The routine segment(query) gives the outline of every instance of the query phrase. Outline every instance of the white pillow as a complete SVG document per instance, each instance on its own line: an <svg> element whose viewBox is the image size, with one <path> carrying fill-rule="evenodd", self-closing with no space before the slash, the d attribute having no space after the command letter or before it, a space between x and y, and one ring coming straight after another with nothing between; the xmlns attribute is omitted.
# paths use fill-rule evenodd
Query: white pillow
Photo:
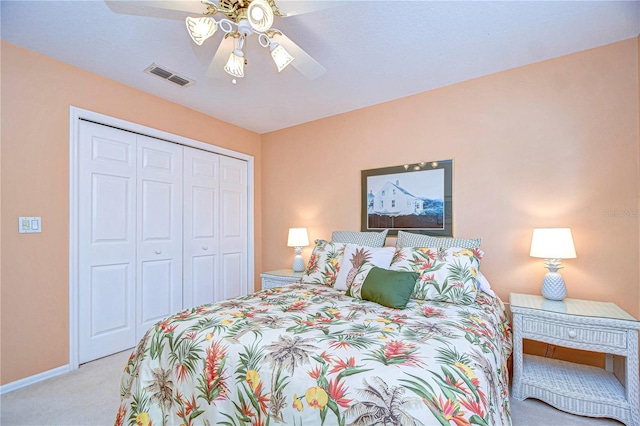
<svg viewBox="0 0 640 426"><path fill-rule="evenodd" d="M476 278L476 282L480 290L485 293L495 298L497 296L496 295L492 289L490 284L485 276L479 271L478 272Z"/></svg>
<svg viewBox="0 0 640 426"><path fill-rule="evenodd" d="M352 283L357 282L362 283L373 266L376 266L388 270L395 252L395 247L374 247L362 246L354 244L346 244L334 288L340 290L346 290Z"/></svg>

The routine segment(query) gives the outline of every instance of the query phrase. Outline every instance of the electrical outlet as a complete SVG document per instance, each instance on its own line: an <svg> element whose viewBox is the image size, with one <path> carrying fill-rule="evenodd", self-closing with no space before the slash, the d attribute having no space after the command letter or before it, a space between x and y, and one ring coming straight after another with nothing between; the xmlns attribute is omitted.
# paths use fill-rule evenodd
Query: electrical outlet
<svg viewBox="0 0 640 426"><path fill-rule="evenodd" d="M41 233L41 217L19 217L19 221L18 225L19 233Z"/></svg>

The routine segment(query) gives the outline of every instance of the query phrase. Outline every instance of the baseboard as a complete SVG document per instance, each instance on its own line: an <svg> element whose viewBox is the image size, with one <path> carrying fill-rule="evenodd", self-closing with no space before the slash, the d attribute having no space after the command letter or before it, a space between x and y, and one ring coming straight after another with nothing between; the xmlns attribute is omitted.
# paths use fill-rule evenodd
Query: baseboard
<svg viewBox="0 0 640 426"><path fill-rule="evenodd" d="M30 385L52 378L58 376L65 374L71 371L68 364L63 366L62 366L34 375L0 386L0 395L11 392Z"/></svg>

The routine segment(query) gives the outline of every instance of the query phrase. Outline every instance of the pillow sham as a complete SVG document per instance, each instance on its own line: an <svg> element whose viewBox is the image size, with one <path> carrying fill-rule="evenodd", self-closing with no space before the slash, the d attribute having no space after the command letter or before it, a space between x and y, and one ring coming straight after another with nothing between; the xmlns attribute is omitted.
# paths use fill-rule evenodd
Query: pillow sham
<svg viewBox="0 0 640 426"><path fill-rule="evenodd" d="M340 290L346 290L354 283L361 285L372 267L377 266L385 269L389 267L396 251L394 247L370 247L353 244L346 244L339 271L334 287Z"/></svg>
<svg viewBox="0 0 640 426"><path fill-rule="evenodd" d="M396 243L396 247L433 247L452 248L457 247L470 249L479 248L482 240L482 238L469 239L444 237L435 237L421 234L417 234L403 231L398 231L398 235Z"/></svg>
<svg viewBox="0 0 640 426"><path fill-rule="evenodd" d="M306 268L300 280L306 283L319 284L333 287L337 278L346 244L342 243L334 243L323 240L316 240L316 244L310 257Z"/></svg>
<svg viewBox="0 0 640 426"><path fill-rule="evenodd" d="M334 231L332 234L332 242L356 244L361 246L378 247L383 247L385 243L388 230L386 230L379 232L363 232L341 231Z"/></svg>
<svg viewBox="0 0 640 426"><path fill-rule="evenodd" d="M416 272L420 274L411 298L461 304L471 304L475 302L478 290L477 277L480 267L480 263L484 254L481 250L456 247L450 248L413 248L405 247L396 249L393 260L389 268L391 270Z"/></svg>
<svg viewBox="0 0 640 426"><path fill-rule="evenodd" d="M394 271L373 266L368 273L360 290L360 298L366 300L374 302L387 307L398 309L404 309L410 299L417 281L419 274L415 272Z"/></svg>

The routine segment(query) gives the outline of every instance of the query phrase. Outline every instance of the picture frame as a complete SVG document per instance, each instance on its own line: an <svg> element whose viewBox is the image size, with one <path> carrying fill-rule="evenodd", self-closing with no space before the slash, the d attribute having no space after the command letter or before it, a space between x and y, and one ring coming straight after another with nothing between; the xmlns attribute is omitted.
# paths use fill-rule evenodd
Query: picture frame
<svg viewBox="0 0 640 426"><path fill-rule="evenodd" d="M396 235L399 230L435 236L453 236L453 213L452 196L453 160L449 159L366 170L361 170L361 228L362 232L389 230L388 235Z"/></svg>

